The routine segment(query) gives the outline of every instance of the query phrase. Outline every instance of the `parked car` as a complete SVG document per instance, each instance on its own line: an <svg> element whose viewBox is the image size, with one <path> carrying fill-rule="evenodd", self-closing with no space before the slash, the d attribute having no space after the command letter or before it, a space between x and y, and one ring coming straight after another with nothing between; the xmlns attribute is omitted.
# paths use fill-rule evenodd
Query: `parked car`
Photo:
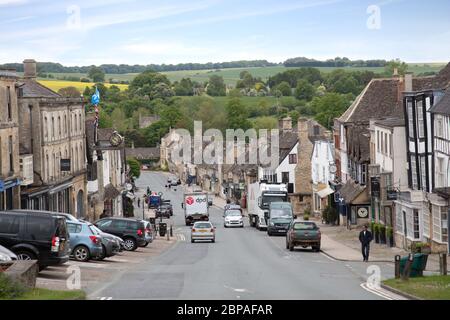
<svg viewBox="0 0 450 320"><path fill-rule="evenodd" d="M4 247L0 245L0 262L10 262L18 259L16 254Z"/></svg>
<svg viewBox="0 0 450 320"><path fill-rule="evenodd" d="M231 210L225 210L223 215L224 219L224 226L225 228L230 227L239 227L243 228L244 226L242 211L234 209L229 209Z"/></svg>
<svg viewBox="0 0 450 320"><path fill-rule="evenodd" d="M216 229L212 224L211 222L207 221L202 221L200 222L195 222L191 230L191 242L193 243L198 240L208 240L212 242L213 244L215 241L215 235Z"/></svg>
<svg viewBox="0 0 450 320"><path fill-rule="evenodd" d="M91 229L95 234L100 236L102 240L102 254L95 259L99 260L103 260L106 258L111 257L119 253L121 249L120 241L118 240L119 238L115 236L108 233L106 233L102 231L94 225L90 224Z"/></svg>
<svg viewBox="0 0 450 320"><path fill-rule="evenodd" d="M71 257L78 261L85 262L100 257L103 253L102 240L101 236L97 234L91 229L91 225L81 222L75 222L71 221L67 222L67 226L69 233L70 237L71 249Z"/></svg>
<svg viewBox="0 0 450 320"><path fill-rule="evenodd" d="M162 203L162 204L158 206L155 213L156 213L156 218L162 218L160 217L167 218L171 218L169 217L173 216L173 208L171 204L169 203Z"/></svg>
<svg viewBox="0 0 450 320"><path fill-rule="evenodd" d="M123 239L124 243L124 249L128 251L135 251L139 247L145 245L145 228L144 224L141 220L125 218L105 218L97 221L95 224L98 228L104 232L112 234L119 237Z"/></svg>
<svg viewBox="0 0 450 320"><path fill-rule="evenodd" d="M141 220L144 224L145 228L145 239L146 241L143 247L147 247L148 245L149 244L153 242L153 236L154 238L153 232L153 228L150 222L149 221Z"/></svg>
<svg viewBox="0 0 450 320"><path fill-rule="evenodd" d="M64 218L47 213L41 212L15 212L0 212L0 244L11 251L16 254L19 260L37 260L40 270L48 266L61 265L69 260L70 245L66 222Z"/></svg>
<svg viewBox="0 0 450 320"><path fill-rule="evenodd" d="M319 227L313 222L307 222L293 221L290 226L286 238L286 248L293 252L295 246L300 246L304 248L311 246L314 251L319 252L321 245L321 233Z"/></svg>

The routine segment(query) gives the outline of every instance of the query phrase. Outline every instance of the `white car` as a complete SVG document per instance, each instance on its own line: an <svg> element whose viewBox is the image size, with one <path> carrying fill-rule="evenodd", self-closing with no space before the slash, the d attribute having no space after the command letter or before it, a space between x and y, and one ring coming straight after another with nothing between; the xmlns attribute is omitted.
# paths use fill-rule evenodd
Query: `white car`
<svg viewBox="0 0 450 320"><path fill-rule="evenodd" d="M10 262L18 259L16 255L17 254L15 254L6 248L0 245L0 262Z"/></svg>
<svg viewBox="0 0 450 320"><path fill-rule="evenodd" d="M207 240L212 242L213 244L215 241L215 233L216 229L212 224L211 222L207 221L202 221L200 222L195 222L191 230L191 242L193 243L198 240Z"/></svg>
<svg viewBox="0 0 450 320"><path fill-rule="evenodd" d="M244 227L243 216L241 210L236 210L233 209L229 210L225 210L224 215L224 226L225 228L230 227L238 227L242 228Z"/></svg>

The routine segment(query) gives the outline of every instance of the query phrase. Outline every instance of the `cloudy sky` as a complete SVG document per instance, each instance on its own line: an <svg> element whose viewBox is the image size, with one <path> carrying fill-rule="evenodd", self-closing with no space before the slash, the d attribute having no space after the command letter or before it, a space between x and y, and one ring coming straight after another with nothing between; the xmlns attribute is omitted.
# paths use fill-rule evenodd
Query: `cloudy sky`
<svg viewBox="0 0 450 320"><path fill-rule="evenodd" d="M0 63L21 61L26 58L34 58L39 61L59 62L66 65L85 65L109 63L135 64L197 62L216 62L246 59L266 59L273 62L281 62L288 58L300 56L323 59L345 56L354 59L389 59L398 58L410 62L442 62L450 60L450 0L218 0L83 0L79 1L31 0L0 0Z"/></svg>

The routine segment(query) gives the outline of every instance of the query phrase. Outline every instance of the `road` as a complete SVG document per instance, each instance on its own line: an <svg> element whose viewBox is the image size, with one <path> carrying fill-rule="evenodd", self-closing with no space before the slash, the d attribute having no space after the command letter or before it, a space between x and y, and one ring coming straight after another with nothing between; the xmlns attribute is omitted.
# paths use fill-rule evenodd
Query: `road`
<svg viewBox="0 0 450 320"><path fill-rule="evenodd" d="M236 300L240 299L287 300L339 299L350 300L363 300L386 299L384 295L362 288L368 276L367 271L369 264L363 263L350 263L335 261L322 253L314 253L309 250L297 250L293 252L285 250L285 237L268 237L266 233L258 231L246 225L245 228L227 229L223 227L222 211L217 206L210 209L211 222L217 227L216 243L191 243L189 236L190 228L185 226L181 205L183 192L181 189L166 191L164 187L167 176L161 173L144 173L137 183L141 189L150 186L151 190L164 192L164 198L171 200L174 205L174 216L171 220L178 240L176 244L157 257L153 257L116 275L112 281L87 289L89 297L108 297L114 299L139 299ZM392 275L392 268L386 265L379 264L384 278Z"/></svg>

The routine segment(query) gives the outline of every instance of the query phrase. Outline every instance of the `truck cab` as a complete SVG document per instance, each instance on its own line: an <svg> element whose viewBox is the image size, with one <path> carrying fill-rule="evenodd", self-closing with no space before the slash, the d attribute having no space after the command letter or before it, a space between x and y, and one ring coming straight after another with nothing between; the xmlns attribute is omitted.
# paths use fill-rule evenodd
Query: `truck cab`
<svg viewBox="0 0 450 320"><path fill-rule="evenodd" d="M266 215L267 225L267 232L269 236L276 235L286 235L290 225L294 219L293 209L291 203L287 202L272 202L269 206L269 210Z"/></svg>
<svg viewBox="0 0 450 320"><path fill-rule="evenodd" d="M250 225L255 227L259 230L266 230L268 226L269 208L270 204L276 202L288 202L288 195L287 186L283 184L261 182L250 185L249 190L250 193L248 205L248 212Z"/></svg>

